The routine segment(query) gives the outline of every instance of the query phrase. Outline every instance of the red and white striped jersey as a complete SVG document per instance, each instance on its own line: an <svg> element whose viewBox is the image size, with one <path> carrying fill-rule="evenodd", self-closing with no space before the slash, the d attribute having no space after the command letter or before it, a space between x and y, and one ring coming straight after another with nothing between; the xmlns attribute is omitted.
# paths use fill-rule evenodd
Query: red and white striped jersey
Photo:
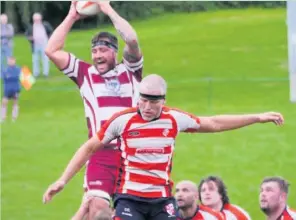
<svg viewBox="0 0 296 220"><path fill-rule="evenodd" d="M218 212L215 211L210 208L207 207L203 205L199 205L194 216L190 218L185 218L178 217L177 220L224 220L222 213Z"/></svg>
<svg viewBox="0 0 296 220"><path fill-rule="evenodd" d="M69 54L70 58L67 67L63 70L64 74L73 80L78 86L84 103L85 115L87 119L88 128L90 137L100 129L101 125L115 113L129 107L135 107L137 103L138 93L137 87L142 78L143 56L138 63L130 63L123 59L122 63L118 64L115 68L104 74L100 75L94 66L76 58L73 54Z"/></svg>
<svg viewBox="0 0 296 220"><path fill-rule="evenodd" d="M296 220L296 210L294 210L288 207L285 207L287 208L283 211L282 215L277 219L280 220Z"/></svg>
<svg viewBox="0 0 296 220"><path fill-rule="evenodd" d="M236 205L230 204L225 204L223 208L222 212L226 220L251 220L251 219L248 213L240 207Z"/></svg>
<svg viewBox="0 0 296 220"><path fill-rule="evenodd" d="M117 185L116 193L125 194L147 198L159 198L172 196L171 191L172 183L170 179L173 153L175 145L175 139L179 132L190 132L198 130L200 126L199 119L196 117L181 111L164 107L160 116L157 120L150 121L148 122L142 119L136 108L131 108L125 111L116 114L104 124L102 128L98 133L99 140L105 144L117 138L121 138L121 168Z"/></svg>

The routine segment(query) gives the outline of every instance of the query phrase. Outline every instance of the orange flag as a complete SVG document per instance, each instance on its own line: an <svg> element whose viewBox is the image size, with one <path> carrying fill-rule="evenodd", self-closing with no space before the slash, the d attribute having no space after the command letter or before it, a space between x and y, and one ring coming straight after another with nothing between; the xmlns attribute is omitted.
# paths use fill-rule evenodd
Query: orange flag
<svg viewBox="0 0 296 220"><path fill-rule="evenodd" d="M30 70L27 66L23 66L25 67L22 67L20 77L20 81L22 85L27 91L31 89L33 85L36 81Z"/></svg>

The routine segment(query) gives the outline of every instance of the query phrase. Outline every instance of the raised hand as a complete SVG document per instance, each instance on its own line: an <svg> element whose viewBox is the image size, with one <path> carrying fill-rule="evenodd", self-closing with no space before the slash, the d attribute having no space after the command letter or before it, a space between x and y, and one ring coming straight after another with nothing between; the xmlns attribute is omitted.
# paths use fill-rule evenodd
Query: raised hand
<svg viewBox="0 0 296 220"><path fill-rule="evenodd" d="M282 115L282 114L275 112L265 112L267 113L262 113L258 115L260 123L264 123L271 122L275 123L277 125L282 125L284 123L284 119Z"/></svg>
<svg viewBox="0 0 296 220"><path fill-rule="evenodd" d="M54 196L62 190L63 190L64 186L65 186L65 182L63 181L56 181L56 182L49 186L45 193L44 192L43 199L43 203L45 204L52 200L53 196Z"/></svg>

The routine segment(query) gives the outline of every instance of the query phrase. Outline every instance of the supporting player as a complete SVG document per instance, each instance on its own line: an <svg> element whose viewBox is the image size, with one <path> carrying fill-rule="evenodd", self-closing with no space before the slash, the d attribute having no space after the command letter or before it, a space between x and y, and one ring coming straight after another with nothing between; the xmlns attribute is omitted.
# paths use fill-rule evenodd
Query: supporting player
<svg viewBox="0 0 296 220"><path fill-rule="evenodd" d="M222 179L216 176L209 176L208 178L202 179L198 187L199 195L200 202L204 205L216 211L221 212L226 220L249 220L251 219L248 213L240 207L236 205L232 204L230 204L230 201L227 193L227 189Z"/></svg>
<svg viewBox="0 0 296 220"><path fill-rule="evenodd" d="M284 179L280 177L267 177L262 181L261 186L260 195L259 197L260 207L266 216L266 220L295 220L296 218L296 210L293 210L288 207L287 202L289 185L287 181Z"/></svg>
<svg viewBox="0 0 296 220"><path fill-rule="evenodd" d="M45 203L49 202L55 194L62 190L70 180L83 166L86 161L97 151L101 149L104 145L117 138L121 138L121 165L116 189L115 204L115 219L128 220L175 220L177 211L172 193L171 169L176 137L181 132L219 132L236 129L256 123L263 123L272 122L278 125L283 124L283 116L279 113L267 113L243 115L224 115L208 117L199 117L174 109L164 106L166 94L166 81L155 73L144 78L140 84L139 90L140 94L138 105L136 108L130 108L116 114L104 124L100 131L80 147L68 165L61 177L48 188L45 193L43 199Z"/></svg>
<svg viewBox="0 0 296 220"><path fill-rule="evenodd" d="M198 190L196 184L191 181L182 181L178 183L177 183L176 187L175 198L177 203L179 220L223 220L223 217L221 213L213 210L212 209L202 205L198 205L197 203L198 199Z"/></svg>
<svg viewBox="0 0 296 220"><path fill-rule="evenodd" d="M65 19L54 31L49 40L46 50L46 54L55 65L67 76L76 83L80 91L83 101L86 119L90 138L100 129L101 125L115 113L122 110L136 105L137 93L137 87L142 77L143 59L139 46L136 32L129 23L116 13L107 1L101 1L97 3L100 7L100 11L108 15L117 31L125 42L125 47L123 53L123 62L117 62L118 45L118 41L116 36L108 32L101 32L95 35L91 42L91 54L93 63L91 64L81 60L73 54L67 52L63 49L66 37L74 23L81 18L75 8L75 2L72 2L69 12ZM120 160L120 153L118 149L118 142L115 140L110 143L106 144L103 149L97 152L91 157L87 163L84 188L85 188L85 197L94 197L90 204L89 216L91 220L96 212L101 209L108 209L110 204L110 200L113 193Z"/></svg>

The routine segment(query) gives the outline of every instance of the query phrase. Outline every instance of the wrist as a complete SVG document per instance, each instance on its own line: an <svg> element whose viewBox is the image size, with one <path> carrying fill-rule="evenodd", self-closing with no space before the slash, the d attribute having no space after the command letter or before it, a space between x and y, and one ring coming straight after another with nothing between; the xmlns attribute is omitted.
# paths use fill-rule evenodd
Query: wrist
<svg viewBox="0 0 296 220"><path fill-rule="evenodd" d="M64 185L68 184L67 183L67 182L66 178L62 177L56 181L59 182L63 184Z"/></svg>
<svg viewBox="0 0 296 220"><path fill-rule="evenodd" d="M261 114L254 114L253 116L255 123L260 123L261 122L260 115Z"/></svg>
<svg viewBox="0 0 296 220"><path fill-rule="evenodd" d="M66 22L71 24L72 26L78 19L69 14L68 14L64 20Z"/></svg>
<svg viewBox="0 0 296 220"><path fill-rule="evenodd" d="M110 17L116 15L115 11L111 6L109 7L108 8L104 10L106 15Z"/></svg>

